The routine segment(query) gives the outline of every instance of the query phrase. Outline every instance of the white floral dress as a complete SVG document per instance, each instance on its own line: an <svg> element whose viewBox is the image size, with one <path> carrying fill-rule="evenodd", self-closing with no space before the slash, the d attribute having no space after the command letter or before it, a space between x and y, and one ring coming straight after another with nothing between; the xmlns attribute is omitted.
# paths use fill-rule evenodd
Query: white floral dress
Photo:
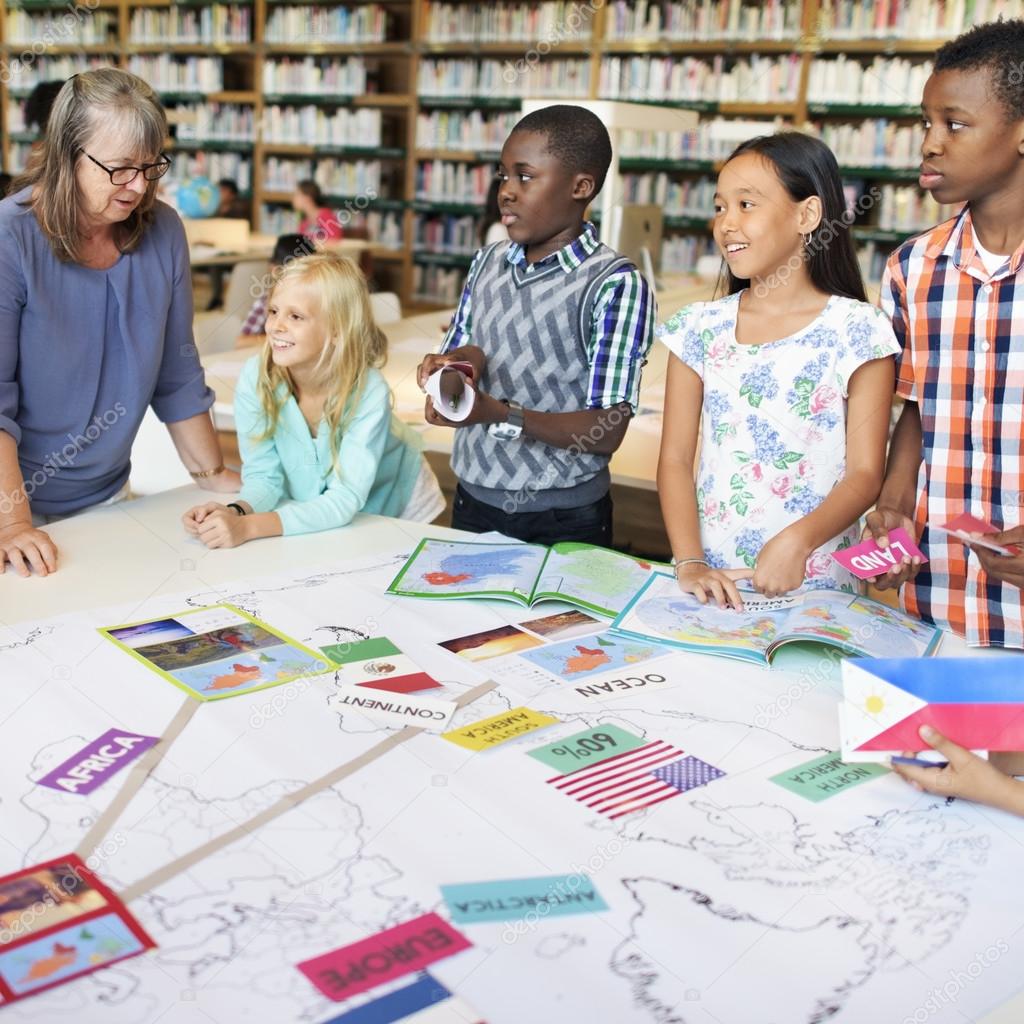
<svg viewBox="0 0 1024 1024"><path fill-rule="evenodd" d="M845 403L849 378L865 362L901 353L888 318L873 305L834 295L816 320L794 335L761 345L738 344L734 333L741 292L719 300L685 306L657 330L658 338L703 380L702 437L697 499L705 557L714 568L753 566L764 543L818 506L844 474L846 447ZM813 552L806 565L805 587L853 590L854 578L829 556L859 539L858 523Z"/></svg>

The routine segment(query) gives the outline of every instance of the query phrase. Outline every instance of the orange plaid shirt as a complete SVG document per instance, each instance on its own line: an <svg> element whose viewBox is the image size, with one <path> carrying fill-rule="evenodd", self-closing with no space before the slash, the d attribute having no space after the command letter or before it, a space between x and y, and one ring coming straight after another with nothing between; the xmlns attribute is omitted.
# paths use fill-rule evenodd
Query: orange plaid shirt
<svg viewBox="0 0 1024 1024"><path fill-rule="evenodd" d="M943 524L965 510L1006 530L1021 523L1024 500L1024 272L1024 244L990 276L976 251L969 207L965 207L956 217L903 244L888 260L882 286L882 306L892 319L897 338L903 345L897 384L897 394L918 404L923 428L923 459L918 478L915 519L922 548L929 559L914 581L903 587L902 602L908 611L966 638L970 644L1024 648L1024 607L1021 588L988 579L975 556L957 540L928 529L930 524Z"/></svg>

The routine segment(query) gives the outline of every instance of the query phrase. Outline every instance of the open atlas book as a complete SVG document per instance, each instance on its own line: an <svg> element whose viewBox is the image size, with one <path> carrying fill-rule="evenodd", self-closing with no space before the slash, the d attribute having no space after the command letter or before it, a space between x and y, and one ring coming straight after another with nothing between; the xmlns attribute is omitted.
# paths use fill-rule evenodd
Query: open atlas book
<svg viewBox="0 0 1024 1024"><path fill-rule="evenodd" d="M777 611L724 609L711 602L702 606L694 596L681 592L675 578L656 572L612 624L612 630L625 636L653 640L682 649L767 664L778 649L787 643L810 642L826 645L856 656L884 658L927 657L935 652L941 640L941 631L893 608L867 598L832 590L817 590L800 593L793 607Z"/></svg>
<svg viewBox="0 0 1024 1024"><path fill-rule="evenodd" d="M387 589L390 594L433 599L484 598L511 600L528 607L545 600L559 600L613 619L646 582L656 565L599 546L569 542L558 543L550 548L535 544L453 541L424 538Z"/></svg>

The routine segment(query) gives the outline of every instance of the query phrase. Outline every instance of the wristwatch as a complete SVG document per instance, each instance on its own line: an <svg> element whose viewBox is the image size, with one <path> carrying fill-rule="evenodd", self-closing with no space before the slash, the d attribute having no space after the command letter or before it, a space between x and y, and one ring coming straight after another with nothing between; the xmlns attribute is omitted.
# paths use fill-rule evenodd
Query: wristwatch
<svg viewBox="0 0 1024 1024"><path fill-rule="evenodd" d="M510 441L519 439L522 435L524 427L524 412L522 406L509 400L500 399L508 408L508 418L505 422L493 423L488 427L489 435L501 441Z"/></svg>

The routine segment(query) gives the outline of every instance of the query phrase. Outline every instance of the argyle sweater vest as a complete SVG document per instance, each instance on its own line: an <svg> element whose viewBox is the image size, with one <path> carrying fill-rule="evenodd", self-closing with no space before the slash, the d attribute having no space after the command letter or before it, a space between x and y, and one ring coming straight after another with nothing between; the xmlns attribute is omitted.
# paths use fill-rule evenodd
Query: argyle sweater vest
<svg viewBox="0 0 1024 1024"><path fill-rule="evenodd" d="M596 298L609 274L631 263L602 244L569 274L556 259L542 269L526 273L527 264L512 266L505 259L510 243L498 241L485 250L471 281L471 341L485 352L487 361L481 389L497 398L512 400L531 410L562 413L586 410L590 369L588 354ZM533 490L576 487L606 471L610 456L588 452L586 436L570 449L558 449L525 436L516 441L500 441L489 436L486 424L456 429L451 464L458 479L480 488L503 489L513 494L529 486Z"/></svg>

